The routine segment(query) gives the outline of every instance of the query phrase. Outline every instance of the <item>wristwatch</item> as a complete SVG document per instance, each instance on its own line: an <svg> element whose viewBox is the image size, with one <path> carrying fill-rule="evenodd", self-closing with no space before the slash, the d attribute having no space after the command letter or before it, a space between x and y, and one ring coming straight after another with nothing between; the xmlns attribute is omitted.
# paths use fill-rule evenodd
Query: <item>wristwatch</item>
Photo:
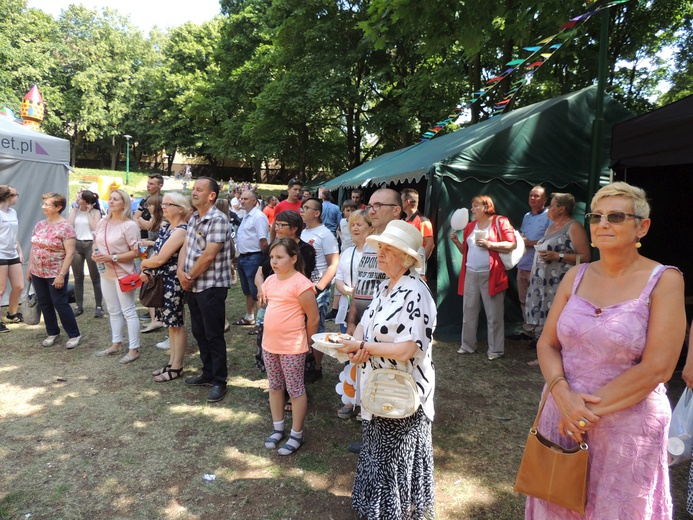
<svg viewBox="0 0 693 520"><path fill-rule="evenodd" d="M559 254L559 262L563 262L565 255L566 254L562 252L560 253Z"/></svg>
<svg viewBox="0 0 693 520"><path fill-rule="evenodd" d="M115 263L119 262L118 261L118 257L117 255L113 255L112 260Z"/></svg>

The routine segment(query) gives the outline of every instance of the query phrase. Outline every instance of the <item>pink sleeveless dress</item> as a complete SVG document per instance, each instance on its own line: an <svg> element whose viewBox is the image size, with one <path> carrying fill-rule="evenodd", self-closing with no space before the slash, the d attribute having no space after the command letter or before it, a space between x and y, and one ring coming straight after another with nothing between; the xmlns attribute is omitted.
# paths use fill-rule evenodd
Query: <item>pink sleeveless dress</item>
<svg viewBox="0 0 693 520"><path fill-rule="evenodd" d="M664 384L660 385L644 399L629 408L605 415L588 434L587 441L590 450L586 512L584 516L539 499L527 498L525 518L539 520L591 519L595 520L672 519L672 509L669 487L666 447L671 411ZM572 294L557 322L557 333L562 346L562 354L565 376L574 392L593 393L626 370L639 363L646 343L649 317L649 297L662 274L669 266L657 266L638 298L599 309L575 293L589 264L580 265L572 290ZM559 436L556 425L560 419L553 397L549 396L539 424L539 431L549 439L566 447L572 447L577 444L572 438Z"/></svg>

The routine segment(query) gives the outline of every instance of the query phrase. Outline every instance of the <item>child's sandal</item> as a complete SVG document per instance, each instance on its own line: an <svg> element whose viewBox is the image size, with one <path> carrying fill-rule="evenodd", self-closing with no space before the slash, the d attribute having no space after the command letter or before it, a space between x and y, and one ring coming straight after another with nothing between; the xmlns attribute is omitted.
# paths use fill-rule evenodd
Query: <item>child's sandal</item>
<svg viewBox="0 0 693 520"><path fill-rule="evenodd" d="M274 430L270 436L265 440L265 449L276 449L285 436L285 430Z"/></svg>

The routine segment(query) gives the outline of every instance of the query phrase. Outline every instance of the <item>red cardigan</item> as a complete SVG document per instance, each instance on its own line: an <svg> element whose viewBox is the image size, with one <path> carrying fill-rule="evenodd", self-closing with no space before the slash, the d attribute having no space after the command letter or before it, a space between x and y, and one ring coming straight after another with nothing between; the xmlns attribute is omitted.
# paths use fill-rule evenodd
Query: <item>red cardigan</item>
<svg viewBox="0 0 693 520"><path fill-rule="evenodd" d="M508 289L508 277L504 266L497 251L489 250L490 265L489 278L489 295L492 296ZM506 217L496 215L492 217L491 223L488 233L488 240L492 242L499 242L506 241L515 243L514 228ZM463 296L466 271L467 240L469 236L473 231L476 225L476 221L471 221L464 230L463 237L462 264L458 286L458 294ZM501 231L502 239L498 234L496 223L496 218Z"/></svg>

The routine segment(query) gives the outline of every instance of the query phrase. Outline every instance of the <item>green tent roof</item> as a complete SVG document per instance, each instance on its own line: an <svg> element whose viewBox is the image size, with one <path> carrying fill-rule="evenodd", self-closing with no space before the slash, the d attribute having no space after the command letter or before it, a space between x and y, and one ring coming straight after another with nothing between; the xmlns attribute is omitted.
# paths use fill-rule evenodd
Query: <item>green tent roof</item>
<svg viewBox="0 0 693 520"><path fill-rule="evenodd" d="M590 168L592 122L594 118L596 98L596 87L589 87L579 91L515 110L452 133L399 150L381 155L324 184L331 189L416 181L432 173L475 179L481 182L496 180L511 183L520 180L531 183L547 182L559 187L573 183L586 186ZM632 113L606 94L604 100L604 114L607 130L615 123L632 117ZM603 144L604 176L608 175L607 160L610 143L610 131L606 131Z"/></svg>

